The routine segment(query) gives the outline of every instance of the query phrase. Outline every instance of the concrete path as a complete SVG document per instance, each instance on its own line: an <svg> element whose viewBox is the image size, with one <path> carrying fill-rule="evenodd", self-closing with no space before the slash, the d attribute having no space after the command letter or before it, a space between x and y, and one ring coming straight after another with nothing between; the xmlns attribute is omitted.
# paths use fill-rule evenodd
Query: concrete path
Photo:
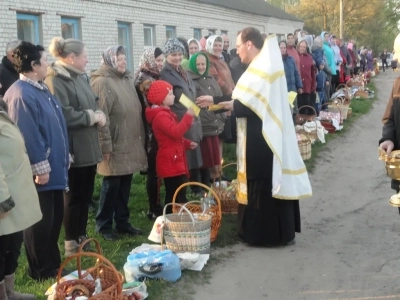
<svg viewBox="0 0 400 300"><path fill-rule="evenodd" d="M198 287L194 298L211 300L218 299L269 299L276 300L305 299L309 300L320 299L326 300L341 299L400 299L400 218L397 208L389 206L388 201L393 192L390 188L390 180L385 173L384 164L379 160L377 151L382 125L381 120L394 80L399 75L391 71L381 74L375 78L379 98L370 113L360 118L346 135L331 141L310 178L312 182L314 197L301 201L302 233L297 235L295 246L276 248L252 248L240 243L232 248L236 253L231 259L216 267L210 280L211 284Z"/></svg>

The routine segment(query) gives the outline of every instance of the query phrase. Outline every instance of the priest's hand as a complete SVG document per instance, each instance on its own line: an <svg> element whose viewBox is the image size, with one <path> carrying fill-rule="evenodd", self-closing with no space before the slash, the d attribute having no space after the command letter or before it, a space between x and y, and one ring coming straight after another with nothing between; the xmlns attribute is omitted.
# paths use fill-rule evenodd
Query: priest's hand
<svg viewBox="0 0 400 300"><path fill-rule="evenodd" d="M196 103L199 107L204 108L209 106L213 104L214 102L213 97L208 95L204 95L202 96L201 96L196 99Z"/></svg>
<svg viewBox="0 0 400 300"><path fill-rule="evenodd" d="M388 156L392 151L394 147L394 143L390 140L385 140L387 141L382 142L379 147L383 150L387 152L386 153Z"/></svg>
<svg viewBox="0 0 400 300"><path fill-rule="evenodd" d="M232 101L227 101L218 103L218 105L222 107L224 109L228 109L226 110L233 111L234 109L234 104L233 106L234 100L230 100Z"/></svg>

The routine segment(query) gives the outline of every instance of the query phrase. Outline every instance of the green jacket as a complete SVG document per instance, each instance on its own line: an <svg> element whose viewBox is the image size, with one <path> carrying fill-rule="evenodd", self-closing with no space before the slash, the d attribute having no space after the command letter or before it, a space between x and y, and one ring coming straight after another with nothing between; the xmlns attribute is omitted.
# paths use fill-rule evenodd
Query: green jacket
<svg viewBox="0 0 400 300"><path fill-rule="evenodd" d="M45 81L53 95L55 95L63 107L63 112L67 125L69 141L69 149L74 161L71 167L82 167L94 165L102 161L102 153L100 148L99 135L98 129L95 120L95 113L98 109L97 102L97 97L93 92L88 82L79 73L63 65L59 62L51 64L48 68L47 77Z"/></svg>
<svg viewBox="0 0 400 300"><path fill-rule="evenodd" d="M209 111L205 108L203 108L200 113L200 117L202 126L203 136L212 136L219 135L224 130L226 115L225 113L219 113L217 114L213 111ZM205 76L201 76L196 74L191 71L187 71L188 75L192 78L196 88L196 93L197 97L204 95L208 95L214 97L218 97L222 96L222 92L216 80L210 75Z"/></svg>

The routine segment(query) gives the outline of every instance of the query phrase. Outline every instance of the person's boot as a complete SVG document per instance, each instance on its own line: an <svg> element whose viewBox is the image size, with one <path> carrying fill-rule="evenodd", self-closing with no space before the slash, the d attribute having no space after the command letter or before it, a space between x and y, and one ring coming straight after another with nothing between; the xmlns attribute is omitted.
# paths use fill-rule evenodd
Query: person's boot
<svg viewBox="0 0 400 300"><path fill-rule="evenodd" d="M69 240L71 241L65 241L65 257L68 257L76 253L77 253L79 246L78 242L74 240Z"/></svg>
<svg viewBox="0 0 400 300"><path fill-rule="evenodd" d="M79 236L79 246L88 239L88 236L86 235L83 235ZM83 248L83 251L87 252L91 252L93 250L90 246L90 243L86 244Z"/></svg>
<svg viewBox="0 0 400 300"><path fill-rule="evenodd" d="M31 294L27 294L15 292L14 289L15 275L13 274L5 276L4 282L6 298L2 298L2 291L1 282L0 285L0 300L7 299L8 296L8 300L34 300L35 296Z"/></svg>

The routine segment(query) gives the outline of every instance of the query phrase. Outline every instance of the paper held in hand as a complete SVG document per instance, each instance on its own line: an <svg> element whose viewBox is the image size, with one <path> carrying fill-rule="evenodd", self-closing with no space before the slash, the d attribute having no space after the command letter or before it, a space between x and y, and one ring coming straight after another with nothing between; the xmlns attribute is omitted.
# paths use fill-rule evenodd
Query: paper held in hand
<svg viewBox="0 0 400 300"><path fill-rule="evenodd" d="M288 93L288 96L289 102L292 108L295 105L293 104L297 96L297 93L296 93L292 91Z"/></svg>
<svg viewBox="0 0 400 300"><path fill-rule="evenodd" d="M182 94L179 100L179 102L187 108L192 108L194 112L196 117L199 115L201 109L193 102L184 94Z"/></svg>
<svg viewBox="0 0 400 300"><path fill-rule="evenodd" d="M212 104L214 105L210 105L208 108L209 111L212 111L224 109L224 107L216 104Z"/></svg>

